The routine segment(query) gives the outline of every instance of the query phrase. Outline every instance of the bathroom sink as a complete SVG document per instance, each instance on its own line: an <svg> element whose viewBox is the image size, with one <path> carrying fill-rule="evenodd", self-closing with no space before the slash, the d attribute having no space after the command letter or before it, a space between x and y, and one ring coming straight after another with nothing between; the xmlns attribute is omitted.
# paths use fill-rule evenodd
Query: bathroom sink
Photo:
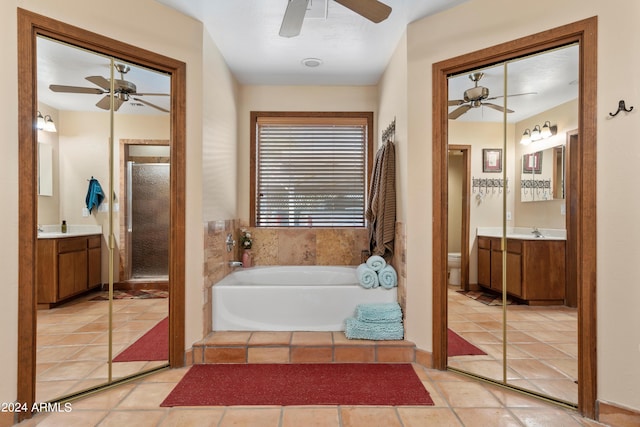
<svg viewBox="0 0 640 427"><path fill-rule="evenodd" d="M66 233L62 233L59 225L45 225L40 227L37 233L37 239L52 239L91 235L102 234L102 227L98 225L69 225Z"/></svg>

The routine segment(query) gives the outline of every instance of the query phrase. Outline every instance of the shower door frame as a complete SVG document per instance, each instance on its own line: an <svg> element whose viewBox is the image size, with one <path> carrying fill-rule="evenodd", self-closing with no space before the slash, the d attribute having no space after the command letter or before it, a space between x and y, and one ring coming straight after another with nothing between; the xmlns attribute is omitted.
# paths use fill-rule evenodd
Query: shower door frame
<svg viewBox="0 0 640 427"><path fill-rule="evenodd" d="M127 163L129 160L129 147L137 145L166 146L170 146L170 141L161 139L120 139L119 150L120 160L120 194L127 194ZM131 279L130 274L131 270L130 261L130 241L128 237L127 226L127 215L120 215L120 221L119 228L121 246L120 254L119 283L125 283ZM171 169L171 159L168 162ZM128 205L126 209L128 212Z"/></svg>

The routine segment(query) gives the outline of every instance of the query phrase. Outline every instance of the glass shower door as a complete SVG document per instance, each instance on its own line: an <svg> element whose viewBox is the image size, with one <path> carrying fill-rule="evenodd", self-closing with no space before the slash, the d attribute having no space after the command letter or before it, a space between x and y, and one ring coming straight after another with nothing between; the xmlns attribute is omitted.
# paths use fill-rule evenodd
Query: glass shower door
<svg viewBox="0 0 640 427"><path fill-rule="evenodd" d="M170 223L169 196L169 177L170 165L166 163L137 163L131 161L127 163L128 170L127 207L127 237L129 241L129 278L134 279L168 279L169 252L168 248Z"/></svg>

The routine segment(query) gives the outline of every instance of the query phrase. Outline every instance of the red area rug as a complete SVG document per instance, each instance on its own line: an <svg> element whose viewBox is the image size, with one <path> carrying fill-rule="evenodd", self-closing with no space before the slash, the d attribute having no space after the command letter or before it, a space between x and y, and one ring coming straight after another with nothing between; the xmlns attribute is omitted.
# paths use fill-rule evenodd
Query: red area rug
<svg viewBox="0 0 640 427"><path fill-rule="evenodd" d="M119 354L112 360L115 362L146 361L168 360L169 344L168 317L160 322L131 345Z"/></svg>
<svg viewBox="0 0 640 427"><path fill-rule="evenodd" d="M410 364L390 364L329 363L325 364L212 364L194 365L190 369L162 403L162 407L183 406L202 406L273 405L280 406L303 405L373 405L377 406L418 405L434 405L432 399Z"/></svg>
<svg viewBox="0 0 640 427"><path fill-rule="evenodd" d="M486 355L486 353L477 347L465 340L454 332L448 329L448 337L447 348L449 357L455 356L468 355Z"/></svg>

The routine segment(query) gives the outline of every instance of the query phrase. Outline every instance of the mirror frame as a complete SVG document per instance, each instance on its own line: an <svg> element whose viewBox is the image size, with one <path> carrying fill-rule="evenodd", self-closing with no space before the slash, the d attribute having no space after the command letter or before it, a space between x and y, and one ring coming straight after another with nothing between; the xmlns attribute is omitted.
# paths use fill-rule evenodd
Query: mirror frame
<svg viewBox="0 0 640 427"><path fill-rule="evenodd" d="M18 7L18 83L19 189L19 211L18 330L17 400L27 404L30 409L35 400L37 307L35 277L36 267L35 263L37 232L37 134L33 122L37 109L36 37L41 35L100 53L171 74L171 168L170 183L171 191L170 210L169 311L169 365L173 368L185 366L185 244L186 134L186 63L149 51L46 17ZM18 414L20 420L31 417L31 412Z"/></svg>
<svg viewBox="0 0 640 427"><path fill-rule="evenodd" d="M570 188L576 202L567 200L567 211L576 214L566 219L578 230L575 236L576 251L569 256L567 266L576 270L578 289L578 410L584 416L595 419L597 396L597 356L596 352L597 332L596 303L596 203L597 77L597 16L586 19L432 64L432 77L433 109L432 114L433 240L432 253L433 271L432 364L435 369L447 370L447 202L448 92L448 76L515 58L577 42L580 46L579 87L579 120L580 150L576 157L579 167L576 188Z"/></svg>

